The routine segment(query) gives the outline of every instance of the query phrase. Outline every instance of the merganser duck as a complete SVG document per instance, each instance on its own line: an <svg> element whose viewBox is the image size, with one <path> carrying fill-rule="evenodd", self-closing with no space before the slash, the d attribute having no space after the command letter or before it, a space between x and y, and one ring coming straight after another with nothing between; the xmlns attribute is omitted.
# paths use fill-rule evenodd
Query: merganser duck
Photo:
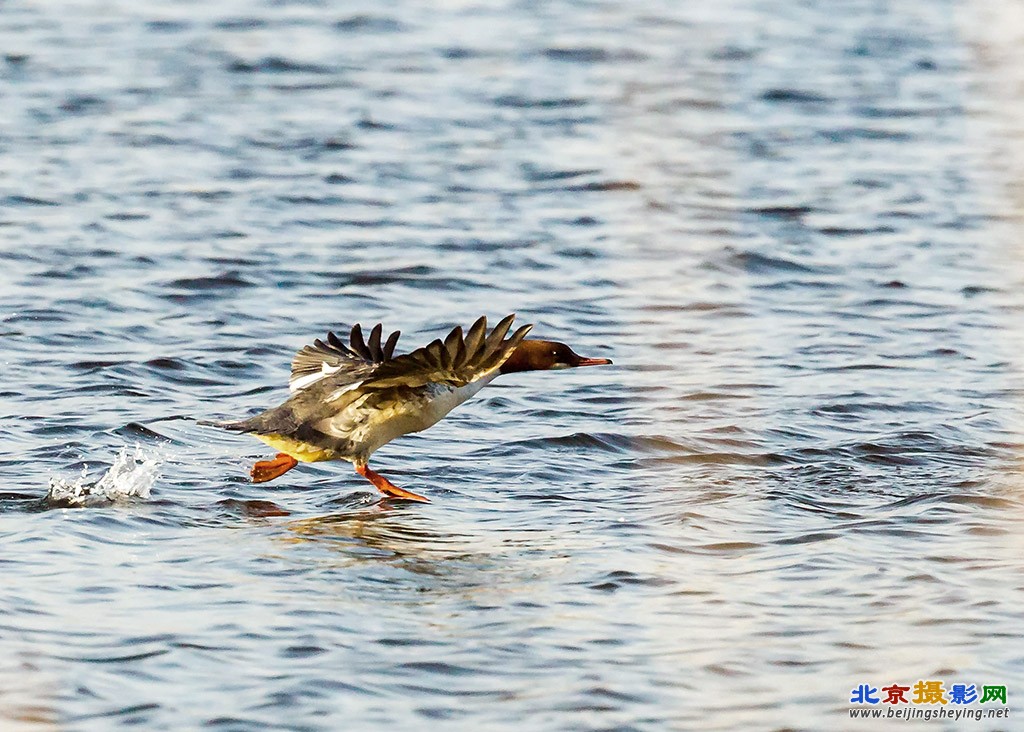
<svg viewBox="0 0 1024 732"><path fill-rule="evenodd" d="M208 423L228 430L251 434L280 452L273 460L256 462L250 473L253 483L263 483L281 476L301 462L347 460L382 493L395 498L428 502L427 498L397 486L367 465L372 453L395 438L429 428L501 374L611 364L610 359L581 357L562 342L524 339L533 325L524 325L506 338L516 315L510 315L501 320L488 335L486 317L479 318L464 335L461 327L454 328L443 341L438 339L405 355L393 355L400 334L397 330L382 342L383 327L377 323L365 342L359 323L352 328L347 345L331 331L325 341L319 339L301 349L293 359L289 384L292 394L284 403L243 421Z"/></svg>

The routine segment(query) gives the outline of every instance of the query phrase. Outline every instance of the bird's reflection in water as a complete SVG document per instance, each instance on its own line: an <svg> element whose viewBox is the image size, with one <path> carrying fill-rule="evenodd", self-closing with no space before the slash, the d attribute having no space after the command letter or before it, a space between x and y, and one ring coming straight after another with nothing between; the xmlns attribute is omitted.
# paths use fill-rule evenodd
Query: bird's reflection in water
<svg viewBox="0 0 1024 732"><path fill-rule="evenodd" d="M218 506L228 512L233 513L249 518L260 518L290 516L291 512L275 503L267 500L252 500L226 499L218 502Z"/></svg>
<svg viewBox="0 0 1024 732"><path fill-rule="evenodd" d="M548 531L510 526L497 515L492 521L482 520L480 514L448 504L444 506L417 504L359 493L331 503L331 514L283 521L279 541L302 553L304 563L312 559L324 570L342 572L345 587L370 586L375 597L386 591L394 602L422 603L428 595L433 602L505 605L533 595L539 582L550 581L550 575L569 571L571 552ZM348 582L352 571L358 573L359 583Z"/></svg>
<svg viewBox="0 0 1024 732"><path fill-rule="evenodd" d="M403 501L393 501L385 498L368 505L362 502L351 509L321 516L290 521L286 525L290 532L282 541L294 544L315 543L319 546L344 555L347 560L358 561L373 559L400 563L405 569L420 574L438 575L448 573L453 563L483 566L493 562L495 546L487 546L484 539L462 534L447 525L443 530L437 527L433 519L425 514L421 506L413 506Z"/></svg>

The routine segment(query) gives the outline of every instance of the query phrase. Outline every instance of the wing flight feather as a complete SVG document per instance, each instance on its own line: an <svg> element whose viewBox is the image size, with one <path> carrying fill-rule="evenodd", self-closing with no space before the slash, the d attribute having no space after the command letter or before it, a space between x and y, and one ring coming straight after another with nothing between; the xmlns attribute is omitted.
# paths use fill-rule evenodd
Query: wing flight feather
<svg viewBox="0 0 1024 732"><path fill-rule="evenodd" d="M443 340L437 339L406 354L395 356L394 351L401 332L393 331L382 345L383 326L379 323L371 330L368 341L364 339L361 326L357 324L352 327L348 344L332 332L328 334L326 342L320 339L300 350L293 359L290 387L295 392L329 377L336 388L359 382L362 388L377 389L399 386L415 387L430 383L446 383L457 387L471 383L492 373L505 362L533 326L525 325L506 338L515 318L513 314L503 318L488 335L486 317L479 318L465 335L461 326L455 327Z"/></svg>

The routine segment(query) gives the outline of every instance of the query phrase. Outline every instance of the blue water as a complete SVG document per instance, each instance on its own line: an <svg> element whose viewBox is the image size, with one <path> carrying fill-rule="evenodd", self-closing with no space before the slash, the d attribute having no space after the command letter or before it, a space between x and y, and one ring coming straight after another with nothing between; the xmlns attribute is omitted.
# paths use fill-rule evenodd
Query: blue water
<svg viewBox="0 0 1024 732"><path fill-rule="evenodd" d="M1024 234L1024 20L994 2L477 2L47 2L0 2L0 219L0 728L9 729L426 729L636 730L869 729L849 718L851 688L923 680L1008 686L1011 708L1024 687L1024 481L1024 271L1020 264ZM432 504L388 504L345 463L305 465L264 486L248 483L248 467L273 453L255 440L198 426L193 420L244 416L283 400L291 355L308 341L357 322L403 330L400 351L423 344L455 325L512 313L585 355L614 358L614 367L505 376L433 429L382 448L373 466ZM1012 729L1012 719L971 729Z"/></svg>

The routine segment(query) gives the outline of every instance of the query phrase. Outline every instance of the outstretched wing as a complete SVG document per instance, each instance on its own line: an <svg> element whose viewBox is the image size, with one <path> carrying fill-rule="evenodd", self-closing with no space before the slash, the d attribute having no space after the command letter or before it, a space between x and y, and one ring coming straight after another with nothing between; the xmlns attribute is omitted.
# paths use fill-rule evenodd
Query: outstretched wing
<svg viewBox="0 0 1024 732"><path fill-rule="evenodd" d="M471 383L497 370L509 357L533 326L522 326L505 339L515 318L513 314L502 319L488 335L486 317L479 318L464 336L461 326L453 329L444 340L438 339L409 353L395 357L393 353L400 334L395 330L382 345L382 325L378 324L371 331L369 341L365 342L359 325L354 325L347 345L333 333L329 333L326 342L319 339L301 349L294 358L289 386L293 393L330 377L332 387L340 388L342 393L357 385L366 389L381 389L396 386L415 387L430 383L445 383L456 387Z"/></svg>
<svg viewBox="0 0 1024 732"><path fill-rule="evenodd" d="M364 340L360 324L355 324L351 331L348 345L332 332L328 333L326 342L317 338L312 345L307 345L297 352L292 362L289 389L293 392L303 389L329 376L348 377L353 381L361 380L371 373L380 364L392 359L394 350L400 335L400 331L392 332L385 342L381 343L383 329L382 324L377 324L371 331L368 342Z"/></svg>
<svg viewBox="0 0 1024 732"><path fill-rule="evenodd" d="M457 387L473 382L497 370L505 362L533 326L524 324L509 337L505 338L515 318L513 314L501 320L488 335L486 317L479 318L464 336L461 326L454 328L443 341L438 339L425 346L377 365L363 380L362 387L368 389L380 389L395 386L415 387L430 383L444 383Z"/></svg>

